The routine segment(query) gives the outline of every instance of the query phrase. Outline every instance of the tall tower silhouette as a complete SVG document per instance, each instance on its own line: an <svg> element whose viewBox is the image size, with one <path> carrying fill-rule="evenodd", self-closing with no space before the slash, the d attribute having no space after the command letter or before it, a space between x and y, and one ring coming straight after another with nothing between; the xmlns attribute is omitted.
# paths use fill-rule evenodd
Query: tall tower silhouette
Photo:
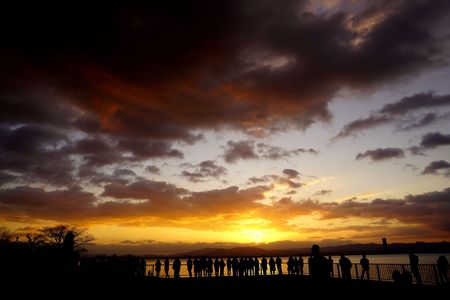
<svg viewBox="0 0 450 300"><path fill-rule="evenodd" d="M387 240L386 238L382 238L382 242L383 250L384 252L388 252L388 247Z"/></svg>

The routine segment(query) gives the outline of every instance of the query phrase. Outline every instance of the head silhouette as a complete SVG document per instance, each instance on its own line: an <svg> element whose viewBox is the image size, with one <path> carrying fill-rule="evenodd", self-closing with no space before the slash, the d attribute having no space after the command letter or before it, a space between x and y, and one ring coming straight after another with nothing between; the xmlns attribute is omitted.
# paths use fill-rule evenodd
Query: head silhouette
<svg viewBox="0 0 450 300"><path fill-rule="evenodd" d="M315 244L314 244L311 249L311 252L313 256L316 256L320 254L320 249L319 245Z"/></svg>

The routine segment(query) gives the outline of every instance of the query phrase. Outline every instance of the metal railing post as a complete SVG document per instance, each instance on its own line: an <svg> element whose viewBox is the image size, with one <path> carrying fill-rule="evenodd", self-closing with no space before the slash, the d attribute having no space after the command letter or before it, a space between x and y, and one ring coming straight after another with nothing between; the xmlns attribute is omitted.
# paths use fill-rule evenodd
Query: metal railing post
<svg viewBox="0 0 450 300"><path fill-rule="evenodd" d="M378 277L378 281L381 281L380 271L379 266L379 264L376 264L377 273Z"/></svg>
<svg viewBox="0 0 450 300"><path fill-rule="evenodd" d="M432 267L435 279L436 285L440 285L440 281L436 266L437 265L433 265Z"/></svg>

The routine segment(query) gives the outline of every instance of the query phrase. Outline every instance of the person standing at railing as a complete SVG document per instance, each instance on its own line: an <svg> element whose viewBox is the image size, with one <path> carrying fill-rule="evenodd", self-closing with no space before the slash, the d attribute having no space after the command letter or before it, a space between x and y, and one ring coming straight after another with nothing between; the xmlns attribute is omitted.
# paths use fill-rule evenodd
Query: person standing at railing
<svg viewBox="0 0 450 300"><path fill-rule="evenodd" d="M172 268L174 271L174 277L175 279L180 278L181 261L180 260L177 256L173 262L172 267Z"/></svg>
<svg viewBox="0 0 450 300"><path fill-rule="evenodd" d="M200 277L200 263L199 259L195 258L193 262L193 267L194 275L196 278Z"/></svg>
<svg viewBox="0 0 450 300"><path fill-rule="evenodd" d="M327 258L321 255L320 253L320 249L319 245L316 244L312 246L311 251L312 257L310 261L311 266L310 267L310 278L315 281L325 281L330 279L330 275L328 262Z"/></svg>
<svg viewBox="0 0 450 300"><path fill-rule="evenodd" d="M227 276L230 276L231 274L232 265L232 261L230 257L229 257L226 262L227 272Z"/></svg>
<svg viewBox="0 0 450 300"><path fill-rule="evenodd" d="M351 270L352 264L350 260L346 257L343 255L341 255L339 262L341 268L342 274L342 278L345 279L350 280L351 278Z"/></svg>
<svg viewBox="0 0 450 300"><path fill-rule="evenodd" d="M331 256L329 256L328 259L328 266L330 274L330 275L333 279L334 276L334 272L333 265L334 262Z"/></svg>
<svg viewBox="0 0 450 300"><path fill-rule="evenodd" d="M199 267L200 267L199 271L200 269L200 277L207 277L207 263L208 265L206 258L204 257L203 256L200 260Z"/></svg>
<svg viewBox="0 0 450 300"><path fill-rule="evenodd" d="M213 269L213 261L211 257L209 257L209 259L207 261L207 275L208 277L212 277Z"/></svg>
<svg viewBox="0 0 450 300"><path fill-rule="evenodd" d="M448 267L449 263L445 255L440 255L437 261L437 267L441 283L447 283L449 282L448 277Z"/></svg>
<svg viewBox="0 0 450 300"><path fill-rule="evenodd" d="M302 256L300 256L299 259L299 265L300 273L303 277L304 271L304 260Z"/></svg>
<svg viewBox="0 0 450 300"><path fill-rule="evenodd" d="M361 267L362 265L362 271L361 278L362 280L365 274L367 275L367 280L370 280L369 271L369 260L367 259L365 254L363 254L361 259L360 261Z"/></svg>
<svg viewBox="0 0 450 300"><path fill-rule="evenodd" d="M239 265L238 260L235 256L232 260L232 273L234 277L238 276L239 270Z"/></svg>
<svg viewBox="0 0 450 300"><path fill-rule="evenodd" d="M294 273L298 276L300 273L299 261L298 261L297 257L292 258L294 259Z"/></svg>
<svg viewBox="0 0 450 300"><path fill-rule="evenodd" d="M288 259L287 264L287 269L288 275L293 275L294 271L294 262L292 257L291 255Z"/></svg>
<svg viewBox="0 0 450 300"><path fill-rule="evenodd" d="M267 265L268 263L266 258L264 256L261 261L261 268L264 276L267 275Z"/></svg>
<svg viewBox="0 0 450 300"><path fill-rule="evenodd" d="M189 257L186 263L187 264L187 268L188 272L190 278L192 278L192 271L193 263L190 257Z"/></svg>
<svg viewBox="0 0 450 300"><path fill-rule="evenodd" d="M273 257L270 257L269 263L270 275L275 275L275 259L274 261Z"/></svg>
<svg viewBox="0 0 450 300"><path fill-rule="evenodd" d="M164 263L164 265L165 277L168 278L169 278L169 274L170 264L169 260L166 256Z"/></svg>
<svg viewBox="0 0 450 300"><path fill-rule="evenodd" d="M258 276L259 276L260 272L259 269L260 271L260 263L257 257L256 256L254 260L255 266L255 275Z"/></svg>
<svg viewBox="0 0 450 300"><path fill-rule="evenodd" d="M417 284L419 284L419 286L422 282L422 279L419 270L419 260L418 256L412 253L409 254L409 255L411 270L411 272L414 276L416 280Z"/></svg>
<svg viewBox="0 0 450 300"><path fill-rule="evenodd" d="M219 271L220 263L217 257L216 257L214 261L214 272L216 277L220 276L219 275Z"/></svg>
<svg viewBox="0 0 450 300"><path fill-rule="evenodd" d="M276 263L278 274L278 275L282 275L282 261L280 257L278 256L276 259Z"/></svg>
<svg viewBox="0 0 450 300"><path fill-rule="evenodd" d="M219 264L220 270L220 276L223 277L224 275L225 263L223 259L221 259Z"/></svg>
<svg viewBox="0 0 450 300"><path fill-rule="evenodd" d="M161 269L161 265L162 265L159 259L158 258L155 264L155 273L156 277L158 277L159 279Z"/></svg>

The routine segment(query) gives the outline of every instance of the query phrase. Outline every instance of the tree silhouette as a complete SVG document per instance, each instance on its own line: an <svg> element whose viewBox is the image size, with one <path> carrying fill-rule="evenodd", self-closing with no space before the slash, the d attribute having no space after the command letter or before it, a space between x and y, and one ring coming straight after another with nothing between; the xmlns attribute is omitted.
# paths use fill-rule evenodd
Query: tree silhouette
<svg viewBox="0 0 450 300"><path fill-rule="evenodd" d="M45 242L44 235L40 233L29 233L26 235L27 239L27 243L30 250L34 250Z"/></svg>
<svg viewBox="0 0 450 300"><path fill-rule="evenodd" d="M85 229L75 227L71 227L67 225L60 225L56 226L50 227L45 227L39 230L43 237L44 241L55 247L59 249L63 248L68 249L69 247L73 250L78 252L85 251L85 246L89 245L95 238L87 233Z"/></svg>
<svg viewBox="0 0 450 300"><path fill-rule="evenodd" d="M5 243L5 242L9 242L11 237L11 231L7 227L2 225L1 227L0 225L0 242Z"/></svg>

